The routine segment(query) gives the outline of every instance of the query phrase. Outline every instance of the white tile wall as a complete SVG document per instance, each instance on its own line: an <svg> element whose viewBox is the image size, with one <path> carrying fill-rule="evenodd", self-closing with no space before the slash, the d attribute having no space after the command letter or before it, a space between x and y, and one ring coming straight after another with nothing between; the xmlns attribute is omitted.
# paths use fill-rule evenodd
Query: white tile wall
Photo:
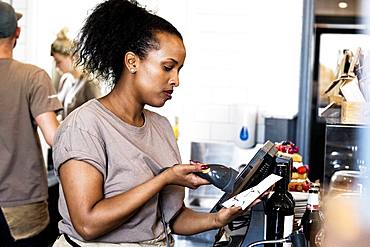
<svg viewBox="0 0 370 247"><path fill-rule="evenodd" d="M225 105L219 105L207 104L205 105L200 105L195 112L195 116L194 121L205 122L211 122L228 123L230 119L230 114L229 107Z"/></svg>
<svg viewBox="0 0 370 247"><path fill-rule="evenodd" d="M180 138L179 142L184 161L189 157L189 146L191 141L200 140L215 142L233 142L235 135L239 130L236 124L238 118L231 116L238 104L258 106L259 112L256 125L257 142L264 142L264 127L263 112L274 112L279 115L292 115L298 112L298 96L302 11L302 1L290 0L281 0L277 1L267 0L254 1L250 0L243 1L233 0L228 2L217 0L185 1L186 5L186 28L179 30L183 33L187 52L187 58L181 77L181 86L177 89L176 98L170 104L183 105L182 111L176 111L176 106L167 111L165 106L163 113L172 120L176 114L180 119ZM166 9L171 9L174 17L178 11L184 13L184 9L178 9L175 3L169 2L163 7L159 1L159 14L172 21L171 17L164 14Z"/></svg>
<svg viewBox="0 0 370 247"><path fill-rule="evenodd" d="M138 0L173 23L183 35L187 51L187 58L180 76L180 87L175 89L173 100L160 109L153 109L166 116L173 124L175 116L179 116L180 126L179 145L184 161L189 160L190 141L220 141L233 142L236 120L231 116L237 104L258 106L259 116L257 120L257 142L263 142L263 113L267 111L282 115L292 115L298 112L298 99L299 71L303 0L228 0L204 0L200 1L184 0ZM76 34L88 12L99 0L82 0L78 1L66 0L62 3L54 0L14 0L13 4L21 9L25 16L23 26L26 40L17 47L18 56L43 68L51 73L52 61L49 54L50 43L54 40L57 32L64 26L68 26L74 35Z"/></svg>
<svg viewBox="0 0 370 247"><path fill-rule="evenodd" d="M234 136L236 135L235 130L235 124L231 123L220 123L216 121L215 121L211 123L210 128L211 140L214 141L224 141L229 142L233 141Z"/></svg>

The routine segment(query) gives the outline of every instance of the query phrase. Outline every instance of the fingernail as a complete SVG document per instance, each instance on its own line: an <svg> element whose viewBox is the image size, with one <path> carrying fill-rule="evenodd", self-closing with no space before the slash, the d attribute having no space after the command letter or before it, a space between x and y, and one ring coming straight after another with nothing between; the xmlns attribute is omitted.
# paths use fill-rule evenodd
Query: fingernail
<svg viewBox="0 0 370 247"><path fill-rule="evenodd" d="M204 170L209 168L209 166L207 165L201 165L201 169Z"/></svg>

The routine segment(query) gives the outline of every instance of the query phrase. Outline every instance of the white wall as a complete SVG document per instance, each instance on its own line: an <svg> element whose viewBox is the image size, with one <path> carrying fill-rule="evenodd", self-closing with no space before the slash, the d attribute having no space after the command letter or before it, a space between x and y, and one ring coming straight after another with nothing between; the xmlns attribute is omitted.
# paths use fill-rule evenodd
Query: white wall
<svg viewBox="0 0 370 247"><path fill-rule="evenodd" d="M176 115L180 117L180 137L179 142L184 162L190 158L190 141L233 141L236 134L239 130L235 124L236 120L234 115L235 105L240 104L248 106L254 105L259 108L260 116L258 122L258 142L263 142L264 121L261 115L274 115L290 117L298 112L298 96L302 16L303 1L293 0L260 0L256 1L248 0L240 0L224 1L220 0L180 1L163 0L158 2L158 14L166 18L175 24L183 34L187 51L187 58L181 76L181 86L175 90L173 101L166 104L161 111L172 121ZM179 17L184 17L186 21L179 21Z"/></svg>
<svg viewBox="0 0 370 247"><path fill-rule="evenodd" d="M51 73L52 67L52 58L50 55L50 48L51 44L56 38L57 33L64 27L68 27L70 31L69 33L71 38L75 37L82 26L84 20L88 14L88 11L101 1L97 0L82 0L78 1L74 0L65 0L61 1L53 0L13 0L13 5L17 11L21 12L24 15L20 21L20 23L22 30L21 37L22 47L17 47L15 57L21 58L24 61L36 64Z"/></svg>
<svg viewBox="0 0 370 247"><path fill-rule="evenodd" d="M303 0L228 0L202 0L198 1L186 0L138 0L142 3L173 23L183 35L187 51L187 58L180 76L180 87L175 89L173 100L157 111L168 117L172 123L177 115L180 121L180 134L179 143L184 162L190 158L190 141L233 141L237 129L235 125L236 119L233 113L238 104L258 107L260 114L258 121L258 143L263 141L263 115L293 116L298 110L298 97L300 54ZM88 12L99 1L95 0L64 1L46 0L13 0L14 6L24 12L26 18L22 20L26 34L26 38L17 49L16 57L38 65L51 72L52 62L49 52L50 45L58 31L66 25L70 28L72 36L76 34Z"/></svg>

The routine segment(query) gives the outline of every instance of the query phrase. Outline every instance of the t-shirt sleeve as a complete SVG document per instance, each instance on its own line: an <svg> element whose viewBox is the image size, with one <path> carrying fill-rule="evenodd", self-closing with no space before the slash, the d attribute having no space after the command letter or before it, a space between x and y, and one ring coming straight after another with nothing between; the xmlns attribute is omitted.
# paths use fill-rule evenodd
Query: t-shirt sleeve
<svg viewBox="0 0 370 247"><path fill-rule="evenodd" d="M60 102L57 97L55 90L52 85L51 80L47 73L42 70L38 70L38 71L30 75L29 99L30 103L30 110L33 117L34 118L43 113L48 112L54 112L62 109L62 106Z"/></svg>
<svg viewBox="0 0 370 247"><path fill-rule="evenodd" d="M76 126L64 126L62 124L61 128L58 132L54 140L53 153L53 159L55 171L59 177L59 169L63 164L69 160L73 159L86 162L91 165L95 167L98 171L102 173L105 180L106 176L106 160L105 149L102 140L92 133L86 130L84 130Z"/></svg>

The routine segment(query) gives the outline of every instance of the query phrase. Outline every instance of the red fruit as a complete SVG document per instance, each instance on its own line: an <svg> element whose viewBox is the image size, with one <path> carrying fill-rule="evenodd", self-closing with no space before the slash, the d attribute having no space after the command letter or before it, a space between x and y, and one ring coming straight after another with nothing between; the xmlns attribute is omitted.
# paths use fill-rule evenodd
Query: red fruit
<svg viewBox="0 0 370 247"><path fill-rule="evenodd" d="M305 166L301 166L297 168L297 172L300 174L304 174L308 171L307 170Z"/></svg>
<svg viewBox="0 0 370 247"><path fill-rule="evenodd" d="M281 152L284 152L284 154L287 150L286 146L281 146Z"/></svg>
<svg viewBox="0 0 370 247"><path fill-rule="evenodd" d="M309 190L310 186L310 184L306 182L304 182L302 186L302 189L307 192Z"/></svg>

